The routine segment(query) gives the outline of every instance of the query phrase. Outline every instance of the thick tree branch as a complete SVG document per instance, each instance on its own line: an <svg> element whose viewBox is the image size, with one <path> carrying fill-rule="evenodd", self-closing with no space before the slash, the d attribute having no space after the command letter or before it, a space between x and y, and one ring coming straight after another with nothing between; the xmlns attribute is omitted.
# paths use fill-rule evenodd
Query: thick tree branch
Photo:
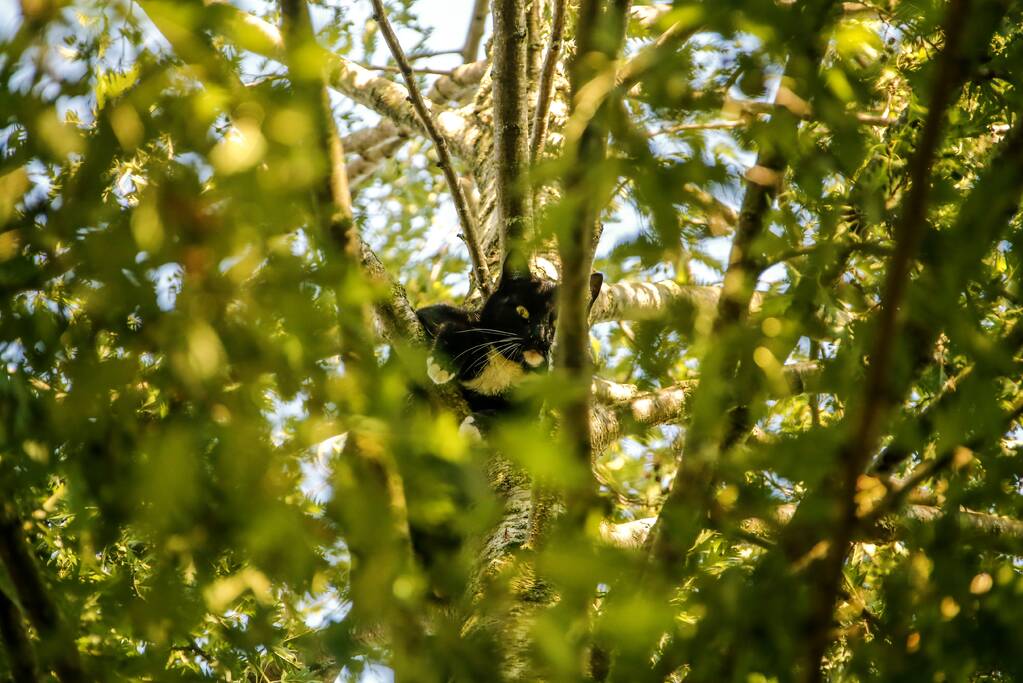
<svg viewBox="0 0 1023 683"><path fill-rule="evenodd" d="M691 311L695 315L713 315L720 299L721 287L709 285L682 285L670 279L649 283L625 281L603 285L589 315L590 324L616 320L647 320L661 317L672 310ZM754 293L751 299L751 311L757 311L762 301L761 293Z"/></svg>
<svg viewBox="0 0 1023 683"><path fill-rule="evenodd" d="M472 91L478 86L489 66L489 62L485 60L465 63L457 67L448 74L436 79L427 94L427 98L437 104L444 104L452 101L461 102Z"/></svg>
<svg viewBox="0 0 1023 683"><path fill-rule="evenodd" d="M614 383L598 377L593 379L591 392L599 402L594 405L590 425L590 436L594 453L599 453L623 436L626 427L632 424L646 427L679 422L686 417L689 404L697 384L697 379L686 380L664 388L652 391L643 391L634 385ZM777 398L822 390L822 369L817 363L805 362L782 366L782 371L787 393L779 388L771 397Z"/></svg>
<svg viewBox="0 0 1023 683"><path fill-rule="evenodd" d="M531 195L526 184L526 174L529 165L526 66L527 32L524 0L494 0L493 7L494 27L493 70L494 163L496 167L496 184L497 206L506 252L510 247L519 245L528 233L532 219Z"/></svg>
<svg viewBox="0 0 1023 683"><path fill-rule="evenodd" d="M382 119L377 125L357 130L342 138L342 144L346 153L359 155L370 160L366 155L371 150L386 142L404 135L390 119Z"/></svg>
<svg viewBox="0 0 1023 683"><path fill-rule="evenodd" d="M346 167L346 172L349 178L349 183L352 188L357 187L371 176L383 161L393 157L407 142L407 138L396 138L387 141L367 151L367 155L350 162Z"/></svg>
<svg viewBox="0 0 1023 683"><path fill-rule="evenodd" d="M538 96L537 90L539 79L546 26L543 17L541 16L546 0L527 0L527 69L526 74L527 120L532 123ZM527 136L531 135L531 126Z"/></svg>
<svg viewBox="0 0 1023 683"><path fill-rule="evenodd" d="M744 321L748 316L757 276L762 268L751 252L753 242L762 233L766 213L776 192L784 164L780 154L774 149L759 153L755 165L747 172L744 196L722 286L723 295L719 298L714 328L719 336L724 330Z"/></svg>
<svg viewBox="0 0 1023 683"><path fill-rule="evenodd" d="M592 416L590 420L589 440L593 453L600 453L621 437L628 423L646 426L652 426L676 421L684 415L696 385L696 381L687 381L653 392L646 393L614 406L597 403L592 406Z"/></svg>
<svg viewBox="0 0 1023 683"><path fill-rule="evenodd" d="M47 588L35 560L30 552L22 531L21 523L11 502L0 503L0 562L4 566L27 618L39 636L40 653L44 662L52 665L61 683L83 683L89 679L83 670L73 631L62 617Z"/></svg>
<svg viewBox="0 0 1023 683"><path fill-rule="evenodd" d="M434 143L438 154L438 162L449 188L473 266L473 270L477 287L486 297L491 291L490 277L486 261L481 251L477 237L478 233L467 204L465 194L453 167L453 162L445 139L438 130L417 85L414 75L397 38L386 16L382 0L372 0L376 19L385 39L406 83L412 104L419 116L428 134Z"/></svg>

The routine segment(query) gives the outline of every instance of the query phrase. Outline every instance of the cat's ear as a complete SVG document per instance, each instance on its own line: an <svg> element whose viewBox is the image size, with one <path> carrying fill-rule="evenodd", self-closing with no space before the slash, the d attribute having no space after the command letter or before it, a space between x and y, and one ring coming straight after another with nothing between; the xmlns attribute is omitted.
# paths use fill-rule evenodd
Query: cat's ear
<svg viewBox="0 0 1023 683"><path fill-rule="evenodd" d="M528 261L524 255L516 249L510 249L503 263L501 277L498 288L499 289L517 279L528 278L529 274Z"/></svg>
<svg viewBox="0 0 1023 683"><path fill-rule="evenodd" d="M590 299L588 309L591 309L601 290L604 278L603 273L599 272L595 272L590 275L589 285L590 293Z"/></svg>

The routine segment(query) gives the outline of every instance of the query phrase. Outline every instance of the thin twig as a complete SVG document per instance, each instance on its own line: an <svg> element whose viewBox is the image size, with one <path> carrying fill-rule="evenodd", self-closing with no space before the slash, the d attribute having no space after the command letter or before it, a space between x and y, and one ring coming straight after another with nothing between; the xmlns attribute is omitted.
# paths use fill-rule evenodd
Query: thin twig
<svg viewBox="0 0 1023 683"><path fill-rule="evenodd" d="M689 123L659 128L649 132L650 137L675 134L681 132L711 130L725 130L737 128L748 125L748 121L741 119L714 121L700 123Z"/></svg>
<svg viewBox="0 0 1023 683"><path fill-rule="evenodd" d="M976 366L971 363L958 372L955 376L948 379L941 388L939 392L930 402L925 409L913 418L912 432L929 433L933 431L936 417L940 412L947 409L949 404L958 396L956 390L960 384L973 374ZM871 472L876 475L886 476L892 473L912 452L905 442L904 429L896 431L894 439L884 448L876 459Z"/></svg>
<svg viewBox="0 0 1023 683"><path fill-rule="evenodd" d="M548 118L552 94L554 78L556 72L564 37L567 0L554 0L551 34L541 70L538 92L530 143L530 159L534 165L542 155L546 140L548 125Z"/></svg>
<svg viewBox="0 0 1023 683"><path fill-rule="evenodd" d="M816 117L812 108L806 101L796 100L769 102L728 97L723 107L725 111L736 115L754 116L771 115L781 108L787 109L794 115L803 120L812 121ZM870 126L882 127L889 126L897 122L899 118L866 112L853 112L849 114L859 123Z"/></svg>
<svg viewBox="0 0 1023 683"><path fill-rule="evenodd" d="M1000 428L991 431L988 435L974 438L962 447L949 447L934 458L926 461L918 466L867 513L861 516L861 524L868 528L879 522L882 517L895 509L922 483L956 462L956 454L962 448L971 451L979 450L989 445L991 440L990 434L993 433L999 436L1011 428L1013 423L1023 414L1023 399L1017 399L1013 405L1002 417L999 421Z"/></svg>
<svg viewBox="0 0 1023 683"><path fill-rule="evenodd" d="M821 427L820 412L820 395L814 391L808 396L808 400L811 417L811 425L816 428ZM821 349L819 340L811 337L809 350L811 362L819 362L821 357Z"/></svg>
<svg viewBox="0 0 1023 683"><path fill-rule="evenodd" d="M376 65L358 62L357 63L363 68L371 70L401 73L400 67L393 65ZM439 69L422 67L418 67L411 70L415 73L448 76L452 73L453 69Z"/></svg>
<svg viewBox="0 0 1023 683"><path fill-rule="evenodd" d="M462 48L452 48L443 50L429 51L407 54L407 58L410 62L439 56L459 54L462 52Z"/></svg>
<svg viewBox="0 0 1023 683"><path fill-rule="evenodd" d="M420 92L411 67L388 20L381 0L373 0L374 13L376 20L406 83L412 104L433 141L438 154L438 162L450 190L472 262L477 288L486 295L491 291L488 268L479 244L465 195L453 166L453 162L445 140L439 133Z"/></svg>

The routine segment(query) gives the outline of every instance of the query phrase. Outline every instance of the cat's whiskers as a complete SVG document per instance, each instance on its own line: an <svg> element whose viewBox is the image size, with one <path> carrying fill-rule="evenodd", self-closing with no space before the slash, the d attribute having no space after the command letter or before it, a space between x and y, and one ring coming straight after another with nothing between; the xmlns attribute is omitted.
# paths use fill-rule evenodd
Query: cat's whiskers
<svg viewBox="0 0 1023 683"><path fill-rule="evenodd" d="M507 351L509 354L513 354L518 350L522 348L523 344L520 337L514 340L510 340L499 345L494 345L495 351L506 358L509 358L506 354L501 352Z"/></svg>
<svg viewBox="0 0 1023 683"><path fill-rule="evenodd" d="M511 332L489 328L474 328L467 330L461 330L455 331L456 334L473 333L483 332L490 335L508 338L516 337L519 336Z"/></svg>
<svg viewBox="0 0 1023 683"><path fill-rule="evenodd" d="M497 353L503 356L502 350L511 350L513 353L516 346L520 347L521 343L518 337L514 339L506 340L491 345L491 348ZM483 368L490 360L490 355L488 353L475 360L466 368L466 372L470 374L478 367Z"/></svg>
<svg viewBox="0 0 1023 683"><path fill-rule="evenodd" d="M495 345L495 342L487 340L481 343L468 348L464 350L460 353L451 359L453 362L462 356L473 351L486 347L491 347ZM510 340L502 340L496 343L506 343Z"/></svg>

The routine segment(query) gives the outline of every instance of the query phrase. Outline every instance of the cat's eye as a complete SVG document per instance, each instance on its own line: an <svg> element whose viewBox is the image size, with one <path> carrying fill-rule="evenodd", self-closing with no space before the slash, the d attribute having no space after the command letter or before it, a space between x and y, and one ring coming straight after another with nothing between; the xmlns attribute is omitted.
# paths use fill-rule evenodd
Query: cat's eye
<svg viewBox="0 0 1023 683"><path fill-rule="evenodd" d="M523 305L518 305L515 310L523 319L529 319L529 312Z"/></svg>

